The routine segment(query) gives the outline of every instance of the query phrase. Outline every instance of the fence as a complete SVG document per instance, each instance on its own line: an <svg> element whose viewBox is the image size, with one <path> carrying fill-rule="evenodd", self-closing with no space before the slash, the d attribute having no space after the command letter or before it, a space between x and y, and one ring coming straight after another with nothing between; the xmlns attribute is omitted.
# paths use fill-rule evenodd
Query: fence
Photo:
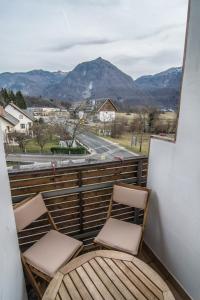
<svg viewBox="0 0 200 300"><path fill-rule="evenodd" d="M69 167L36 171L28 171L12 173L9 174L13 203L18 202L27 197L34 195L35 193L42 192L46 204L52 216L60 231L83 240L88 251L92 245L92 241L105 222L110 198L111 197L113 184L118 181L146 186L147 168L147 157L137 157L121 161L107 162L95 164ZM18 234L20 246L24 249L30 246L49 230L49 226L46 218L42 217ZM113 207L113 216L122 220L126 220L131 222L140 221L143 215L142 211L139 212L129 207L125 207L116 203Z"/></svg>

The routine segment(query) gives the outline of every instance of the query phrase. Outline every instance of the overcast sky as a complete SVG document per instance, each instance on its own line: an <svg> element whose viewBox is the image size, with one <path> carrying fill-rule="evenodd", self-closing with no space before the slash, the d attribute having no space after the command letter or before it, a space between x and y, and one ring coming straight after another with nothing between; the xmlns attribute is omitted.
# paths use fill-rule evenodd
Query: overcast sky
<svg viewBox="0 0 200 300"><path fill-rule="evenodd" d="M94 59L100 56L110 61L134 78L146 74L153 74L174 66L180 66L182 62L188 0L64 0L0 0L0 72L11 71L25 71L33 69L59 70L68 71L74 68L78 63Z"/></svg>

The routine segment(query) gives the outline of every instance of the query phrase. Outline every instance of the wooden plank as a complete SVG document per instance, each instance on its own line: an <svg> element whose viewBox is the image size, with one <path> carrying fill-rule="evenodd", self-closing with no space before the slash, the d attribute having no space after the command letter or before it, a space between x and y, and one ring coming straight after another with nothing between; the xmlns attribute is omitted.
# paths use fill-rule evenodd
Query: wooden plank
<svg viewBox="0 0 200 300"><path fill-rule="evenodd" d="M62 282L63 276L63 274L59 272L57 272L53 279L50 283L43 297L43 300L54 300L57 294L59 289Z"/></svg>
<svg viewBox="0 0 200 300"><path fill-rule="evenodd" d="M65 174L46 176L33 178L19 179L14 179L10 181L11 187L11 188L15 188L25 186L37 185L50 183L59 182L70 180L74 180L78 179L78 173L68 173L70 174Z"/></svg>
<svg viewBox="0 0 200 300"><path fill-rule="evenodd" d="M73 181L72 181L52 183L39 185L16 188L11 189L12 195L14 196L25 195L29 195L29 194L42 192L49 191L53 191L59 189L69 188L77 186L77 180Z"/></svg>
<svg viewBox="0 0 200 300"><path fill-rule="evenodd" d="M129 279L112 260L108 258L104 258L105 261L115 273L118 277L130 291L135 298L138 299L142 300L146 300L146 299L142 293L141 294L140 290L135 287Z"/></svg>
<svg viewBox="0 0 200 300"><path fill-rule="evenodd" d="M173 295L170 290L166 291L164 293L164 300L175 300L175 299Z"/></svg>
<svg viewBox="0 0 200 300"><path fill-rule="evenodd" d="M71 300L71 298L68 292L68 291L63 283L60 285L59 291L59 295L62 300Z"/></svg>
<svg viewBox="0 0 200 300"><path fill-rule="evenodd" d="M60 272L64 275L68 273L69 273L83 264L89 260L95 257L96 253L94 250L93 252L87 253L83 255L79 256L75 258L66 265L60 269Z"/></svg>
<svg viewBox="0 0 200 300"><path fill-rule="evenodd" d="M164 291L168 291L168 287L166 283L164 281L152 268L142 261L135 257L134 257L132 261L132 263L146 275L149 279L149 280L153 281L153 282L160 290L164 292Z"/></svg>
<svg viewBox="0 0 200 300"><path fill-rule="evenodd" d="M104 259L100 257L96 257L95 259L100 266L108 276L112 282L118 289L123 296L124 296L126 300L136 300L136 299L121 281L118 277L104 260Z"/></svg>
<svg viewBox="0 0 200 300"><path fill-rule="evenodd" d="M96 274L91 266L87 261L86 263L82 265L83 268L86 272L99 291L101 295L102 295L104 299L109 300L114 300L114 299L106 287L99 278L97 274Z"/></svg>
<svg viewBox="0 0 200 300"><path fill-rule="evenodd" d="M99 255L99 257L115 259L119 259L127 261L132 261L133 257L132 255L122 252L113 250L112 251L108 250L99 250L95 252L97 253L96 254L97 258Z"/></svg>
<svg viewBox="0 0 200 300"><path fill-rule="evenodd" d="M87 288L89 292L93 298L95 300L103 300L103 298L92 281L89 277L85 271L82 267L78 267L77 269L77 273L78 273L81 279Z"/></svg>
<svg viewBox="0 0 200 300"><path fill-rule="evenodd" d="M74 270L69 273L71 274L69 274L74 283L74 284L76 287L76 288L79 292L79 293L83 299L92 300L92 298L88 291L86 287L83 283L78 274L77 271Z"/></svg>
<svg viewBox="0 0 200 300"><path fill-rule="evenodd" d="M125 299L121 293L119 291L116 286L115 286L107 275L94 259L93 259L89 261L89 263L93 268L98 275L101 280L115 299L120 300L125 300Z"/></svg>
<svg viewBox="0 0 200 300"><path fill-rule="evenodd" d="M134 273L137 278L139 278L141 282L143 282L148 289L151 290L154 295L159 299L163 299L163 293L146 275L131 262L124 261L123 263Z"/></svg>
<svg viewBox="0 0 200 300"><path fill-rule="evenodd" d="M55 173L58 174L66 172L81 170L91 170L95 168L100 169L107 167L107 168L112 167L130 165L130 164L137 163L141 160L142 160L145 166L148 160L147 157L143 157L139 156L141 157L135 157L128 159L123 160L122 162L116 161L102 163L102 162L90 165L86 164L87 165L78 166L64 167L56 168ZM23 171L19 170L15 172L11 172L10 171L9 176L11 180L14 178L23 179L29 177L27 178L32 178L37 177L42 175L45 176L52 175L53 173L53 169L49 168L47 169L39 170Z"/></svg>
<svg viewBox="0 0 200 300"><path fill-rule="evenodd" d="M148 300L163 299L163 297L162 292L159 298L155 296L152 292L140 279L140 278L135 275L122 261L118 260L114 260L115 263L120 269L129 279L133 284Z"/></svg>
<svg viewBox="0 0 200 300"><path fill-rule="evenodd" d="M98 170L100 169L94 170L90 171L92 170L83 171L83 178L97 177L101 175L102 176L106 176L114 174L118 174L128 172L137 172L137 167L138 163L135 163L127 166L123 166L123 165L118 167L112 168L105 167L104 169Z"/></svg>
<svg viewBox="0 0 200 300"><path fill-rule="evenodd" d="M80 295L75 286L69 275L67 275L69 274L65 275L63 279L65 286L66 287L67 287L68 292L70 295L72 299L77 300L82 300Z"/></svg>
<svg viewBox="0 0 200 300"><path fill-rule="evenodd" d="M121 179L136 178L137 178L137 173L130 172L130 173L115 174L111 175L103 176L96 177L83 179L83 185L89 185L99 183L107 182Z"/></svg>

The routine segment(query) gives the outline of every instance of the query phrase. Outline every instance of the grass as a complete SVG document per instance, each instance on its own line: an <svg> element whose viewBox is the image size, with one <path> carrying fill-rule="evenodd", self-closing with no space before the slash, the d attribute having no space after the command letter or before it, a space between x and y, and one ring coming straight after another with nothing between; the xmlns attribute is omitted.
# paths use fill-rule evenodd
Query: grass
<svg viewBox="0 0 200 300"><path fill-rule="evenodd" d="M35 139L30 139L26 144L26 153L41 153L41 149L40 147L37 143ZM58 139L55 138L50 141L46 143L43 149L43 153L47 153L51 154L51 150L50 152L51 147L54 147L59 146L59 142ZM20 150L19 146L10 146L9 152L16 153L21 153L21 148Z"/></svg>
<svg viewBox="0 0 200 300"><path fill-rule="evenodd" d="M125 147L128 150L139 154L148 155L149 151L150 138L152 134L146 133L143 135L143 139L141 153L140 150L140 135L137 135L137 143L131 147L131 141L132 137L131 133L125 133L127 134L123 134L121 137L117 138L113 138L109 136L105 136L102 138L104 138L115 143L117 143L121 146ZM174 136L172 133L171 135L166 135L171 138Z"/></svg>
<svg viewBox="0 0 200 300"><path fill-rule="evenodd" d="M117 143L121 146L125 147L128 150L132 152L133 152L146 155L148 154L150 137L150 134L144 134L143 137L142 148L140 153L140 135L137 136L137 142L136 146L131 146L131 142L132 136L130 133L125 133L127 134L123 134L121 137L117 138L113 138L109 136L104 136L104 138L115 143Z"/></svg>
<svg viewBox="0 0 200 300"><path fill-rule="evenodd" d="M138 114L136 113L122 113L118 112L120 113L116 113L116 118L123 118L127 120L128 124L129 124L135 120L138 116ZM175 120L177 115L176 114L175 112L165 112L160 114L158 119L163 120L161 121L165 122L169 120Z"/></svg>
<svg viewBox="0 0 200 300"><path fill-rule="evenodd" d="M36 153L41 152L41 148L40 147L37 143L35 139L31 139L33 140L28 141L26 145L26 152L32 153ZM54 147L59 146L58 140L56 139L53 140L48 142L44 145L43 152L47 152L51 153L50 149L52 148L50 147Z"/></svg>

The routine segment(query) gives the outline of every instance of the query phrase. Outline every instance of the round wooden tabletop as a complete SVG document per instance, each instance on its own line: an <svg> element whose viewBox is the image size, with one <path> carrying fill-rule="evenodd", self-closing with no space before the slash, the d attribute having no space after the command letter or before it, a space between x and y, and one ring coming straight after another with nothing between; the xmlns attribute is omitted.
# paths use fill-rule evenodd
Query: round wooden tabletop
<svg viewBox="0 0 200 300"><path fill-rule="evenodd" d="M49 285L43 297L43 300L59 300L63 299L68 300L91 300L96 299L101 300L105 299L107 300L114 299L124 300L128 299L130 300L137 299L141 300L154 299L175 300L165 281L150 267L146 263L131 255L116 251L108 250L100 250L87 253L74 259L58 271Z"/></svg>

